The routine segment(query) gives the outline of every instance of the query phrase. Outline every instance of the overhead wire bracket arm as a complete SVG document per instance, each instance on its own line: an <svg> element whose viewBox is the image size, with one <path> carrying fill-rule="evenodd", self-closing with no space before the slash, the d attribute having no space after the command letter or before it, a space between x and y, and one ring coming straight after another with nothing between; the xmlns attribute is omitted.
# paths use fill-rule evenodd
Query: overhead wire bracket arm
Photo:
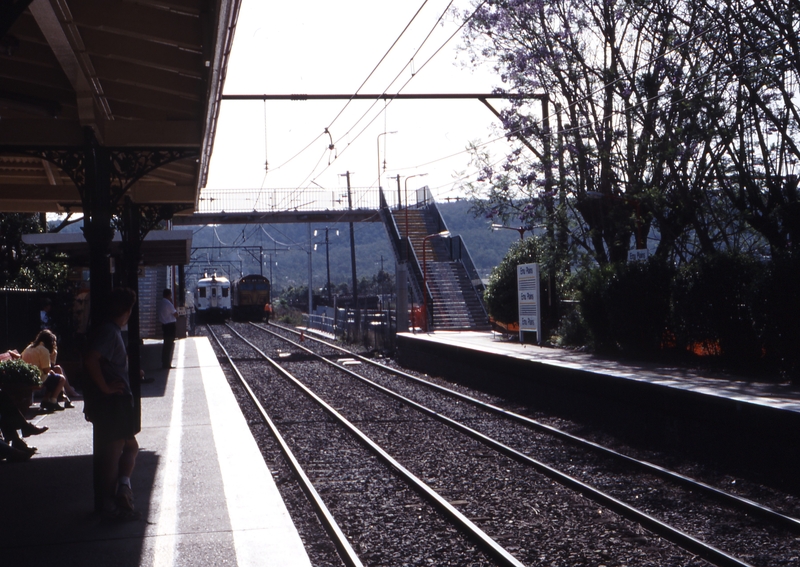
<svg viewBox="0 0 800 567"><path fill-rule="evenodd" d="M514 135L540 160L544 160L543 154L533 147L533 146L525 137L518 133ZM478 99L498 118L502 121L502 117L500 113L487 101L485 97L482 97ZM538 98L538 95L530 95L529 98Z"/></svg>

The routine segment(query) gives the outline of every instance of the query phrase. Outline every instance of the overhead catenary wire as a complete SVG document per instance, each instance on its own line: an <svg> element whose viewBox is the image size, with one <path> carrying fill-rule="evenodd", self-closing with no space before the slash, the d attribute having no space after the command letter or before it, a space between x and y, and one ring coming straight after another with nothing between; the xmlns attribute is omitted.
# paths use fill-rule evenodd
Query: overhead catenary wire
<svg viewBox="0 0 800 567"><path fill-rule="evenodd" d="M448 3L447 7L437 19L436 22L432 28L428 33L420 46L416 49L415 54L404 66L389 86L391 86L401 76L403 72L411 63L419 52L422 47L445 16L453 2L452 0ZM430 61L435 56L441 51L466 24L468 20L465 20L453 34L435 51L433 55L421 65L407 82L401 87L400 91L407 86L411 79L419 73ZM288 160L276 168L273 169L273 171L281 168L298 157L313 145L322 136L329 134L331 126L344 110L343 108L326 129L300 151L295 154ZM388 54L394 47L413 22L428 0L425 1L415 14L411 21L406 26L403 31L381 60L378 65L384 60ZM297 186L300 188L305 184L307 180L313 176L315 171L319 164L319 161L307 176L305 180ZM224 95L223 100L232 100L246 98L234 95ZM358 138L369 125L371 125L380 113L378 113L356 137L354 140ZM376 66L367 78L358 89L359 91L365 85L367 81L374 73L378 66ZM335 156L333 160L329 162L329 166L338 159L344 149ZM348 134L359 122L363 120L365 115L361 115L363 116L357 120L354 126L349 129ZM358 98L358 92L351 96L351 98L345 106L345 107L354 99ZM487 0L484 0L472 14L476 13L479 8L485 4ZM326 166L317 176L321 175L327 168ZM389 87L384 90L384 94L387 92ZM302 95L297 98L303 99ZM345 149L350 146L351 142ZM370 108L374 107L374 103ZM338 140L342 140L341 136Z"/></svg>
<svg viewBox="0 0 800 567"><path fill-rule="evenodd" d="M428 33L422 43L416 50L410 61L404 65L388 86L384 89L382 94L385 95L390 87L394 84L413 60L431 36L434 31L449 10L452 4L452 0L448 3L447 7L437 19L434 25ZM351 146L382 113L385 116L386 109L391 102L391 98L385 104L383 110L375 115L353 139L347 146L339 151L337 155L331 163L316 175L316 178L323 173ZM458 31L460 31L466 23L466 20L434 53L399 90L398 93L403 90L422 68L449 43ZM334 143L335 146L343 139L349 135L352 131L369 113L377 104L377 100L356 120L354 124L344 135L339 137ZM419 13L419 9L418 11L395 42L393 47L402 36ZM357 98L358 91L348 101L348 106L353 99ZM359 88L359 92L366 82L366 79ZM306 179L314 175L314 169L312 173L307 176ZM484 0L481 4L482 5L488 0ZM381 59L382 63L386 56ZM370 76L374 73L374 69ZM336 118L340 117L341 113ZM331 127L329 126L326 131Z"/></svg>
<svg viewBox="0 0 800 567"><path fill-rule="evenodd" d="M356 99L358 94L388 56L411 26L418 16L429 0L425 0L386 52L356 90L354 94L344 105L323 131L298 152L274 169L279 169L291 162L302 154L320 139L319 138L329 133L331 128L348 107L352 101ZM224 99L231 100L235 100L234 97L225 96ZM307 178L313 176L313 172L307 176Z"/></svg>
<svg viewBox="0 0 800 567"><path fill-rule="evenodd" d="M358 94L377 70L411 26L417 17L428 2L428 0L424 0L423 3L386 52L366 78L356 90L354 94ZM333 125L343 113L353 99L351 98L343 107L330 123L326 129L327 132ZM451 2L448 6L453 3Z"/></svg>
<svg viewBox="0 0 800 567"><path fill-rule="evenodd" d="M431 60L438 55L441 51L463 28L486 2L488 0L483 0L480 5L476 8L468 18L463 21L460 25L434 52L431 56L427 58L411 77L399 88L395 94L389 95L382 112L385 112L388 106L408 85ZM402 68L388 86L383 91L382 96L387 95L389 89L402 75L405 70L411 63L428 40L447 12L452 4L452 0L437 20L436 23L412 56L406 64ZM380 113L374 117L364 126L347 146L339 152L339 157L353 144L380 115ZM355 123L353 127L344 136L348 135L366 116L375 105L375 102Z"/></svg>
<svg viewBox="0 0 800 567"><path fill-rule="evenodd" d="M563 134L576 131L582 128L588 128L592 126L592 121L570 126L561 130L553 130L550 135ZM673 51L678 49L696 40L714 28L714 25L710 28L699 32L673 48ZM630 80L630 78L637 69L629 69L623 76L619 76L610 83L612 85L620 81ZM426 162L426 164L439 162L460 155L469 151L464 149L464 151ZM667 54L661 54L656 57L652 57L647 61L636 67L640 69L650 64L654 61L669 55L669 51ZM501 141L504 137L498 137L480 144L484 145ZM667 96L671 91L665 91L655 96L659 97ZM505 137L512 135L519 131L509 131ZM586 98L593 96L598 91L596 90L592 93L586 95ZM413 167L417 168L426 166L422 164ZM638 105L645 104L645 101L641 101ZM604 85L598 87L598 90L604 88ZM401 169L411 169L411 167L405 167ZM616 113L621 111L614 111Z"/></svg>
<svg viewBox="0 0 800 567"><path fill-rule="evenodd" d="M415 49L414 53L410 59L400 70L395 77L382 92L382 95L386 95L388 91L391 87L411 64L432 35L452 5L453 0L451 0L445 9L440 15L425 37L420 45ZM338 139L341 140L349 135L352 131L366 116L375 106L376 102L371 105L345 134ZM448 43L452 40L454 33L435 52L434 57ZM433 57L431 56L420 69L416 70L411 76L412 79ZM388 104L384 98L385 103L383 111L384 113ZM454 32L457 33L463 27L464 23ZM408 83L408 80L404 86L398 91L398 95Z"/></svg>

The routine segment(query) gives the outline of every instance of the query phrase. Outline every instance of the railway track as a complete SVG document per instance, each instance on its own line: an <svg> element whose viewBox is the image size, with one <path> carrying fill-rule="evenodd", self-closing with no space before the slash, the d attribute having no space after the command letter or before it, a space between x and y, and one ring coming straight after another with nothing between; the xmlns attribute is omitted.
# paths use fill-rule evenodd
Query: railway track
<svg viewBox="0 0 800 567"><path fill-rule="evenodd" d="M306 340L301 345L292 331L262 326L237 325L225 334L231 343L248 339L285 369L281 374L297 374L300 380L382 446L401 467L413 472L425 484L414 489L419 496L429 490L440 493L448 504L489 538L474 545L496 562L509 560L503 553L522 564L661 564L772 565L783 556L790 565L796 552L800 524L794 517L646 462L642 462L502 408L444 388L345 351L329 343ZM284 416L287 404L274 406L284 423L303 420ZM264 367L244 354L245 364ZM379 525L381 517L361 511ZM357 541L364 533L350 534ZM455 564L465 564L459 554ZM447 508L439 503L439 515Z"/></svg>

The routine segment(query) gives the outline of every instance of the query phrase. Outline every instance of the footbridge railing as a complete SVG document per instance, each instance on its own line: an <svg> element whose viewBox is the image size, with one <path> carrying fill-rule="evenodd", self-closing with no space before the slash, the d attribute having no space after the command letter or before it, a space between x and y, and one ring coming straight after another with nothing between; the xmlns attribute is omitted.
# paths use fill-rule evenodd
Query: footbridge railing
<svg viewBox="0 0 800 567"><path fill-rule="evenodd" d="M350 188L350 200L346 189L329 190L320 188L284 189L254 189L203 189L200 194L197 213L241 213L264 212L303 211L313 212L320 211L345 211L353 209L378 211L381 205L381 198L378 188ZM397 196L389 192L384 197L389 207L395 207Z"/></svg>

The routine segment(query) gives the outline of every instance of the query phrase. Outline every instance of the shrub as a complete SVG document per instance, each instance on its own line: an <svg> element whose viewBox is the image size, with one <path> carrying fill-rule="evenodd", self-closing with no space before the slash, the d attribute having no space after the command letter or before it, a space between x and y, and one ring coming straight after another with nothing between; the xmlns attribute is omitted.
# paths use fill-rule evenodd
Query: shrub
<svg viewBox="0 0 800 567"><path fill-rule="evenodd" d="M517 241L510 247L508 252L501 262L491 273L484 297L488 313L495 319L504 323L518 322L517 266L521 264L540 263L540 314L543 328L551 316L551 309L547 302L548 284L547 273L543 264L543 257L542 244L538 236Z"/></svg>
<svg viewBox="0 0 800 567"><path fill-rule="evenodd" d="M622 263L589 269L579 281L579 306L590 331L594 348L602 353L620 351L627 354L651 357L660 351L670 312L670 290L674 269L659 259L651 258L644 262Z"/></svg>
<svg viewBox="0 0 800 567"><path fill-rule="evenodd" d="M572 300L568 302L562 302L561 307L560 316L554 338L554 342L557 346L566 347L583 347L590 343L591 338L589 329L582 315L580 307L577 302Z"/></svg>
<svg viewBox="0 0 800 567"><path fill-rule="evenodd" d="M611 324L607 309L608 290L615 275L612 266L607 265L585 270L576 279L576 285L579 310L589 332L589 344L596 352L607 353L616 351L616 346L611 334Z"/></svg>
<svg viewBox="0 0 800 567"><path fill-rule="evenodd" d="M795 383L800 383L800 318L800 258L778 257L767 265L759 290L758 307L754 313L757 326L765 347L765 353L769 362L785 378L791 379Z"/></svg>
<svg viewBox="0 0 800 567"><path fill-rule="evenodd" d="M612 335L623 352L637 353L647 356L657 354L661 349L665 332L669 321L671 298L671 285L675 270L665 262L656 258L651 258L644 262L634 262L618 266L617 275L608 295L608 307Z"/></svg>
<svg viewBox="0 0 800 567"><path fill-rule="evenodd" d="M271 318L273 321L294 326L298 326L302 324L303 320L303 315L301 311L285 304L285 302L279 302L273 309L273 314Z"/></svg>
<svg viewBox="0 0 800 567"><path fill-rule="evenodd" d="M733 371L760 374L766 372L800 384L800 258L780 257L767 263L739 254L722 253L698 258L678 270L653 258L644 263L617 264L588 269L575 277L578 294L578 312L580 317L561 322L563 328L579 337L583 322L588 331L588 343L595 351L649 357L661 351L671 342L679 352L710 355Z"/></svg>
<svg viewBox="0 0 800 567"><path fill-rule="evenodd" d="M675 280L672 322L679 343L689 349L695 344L718 345L721 359L740 368L751 367L761 359L763 350L756 322L759 276L765 268L752 258L736 254L717 254L698 258L680 270Z"/></svg>
<svg viewBox="0 0 800 567"><path fill-rule="evenodd" d="M41 374L38 368L19 359L11 359L0 362L0 387L5 388L29 388L36 389L42 386Z"/></svg>

